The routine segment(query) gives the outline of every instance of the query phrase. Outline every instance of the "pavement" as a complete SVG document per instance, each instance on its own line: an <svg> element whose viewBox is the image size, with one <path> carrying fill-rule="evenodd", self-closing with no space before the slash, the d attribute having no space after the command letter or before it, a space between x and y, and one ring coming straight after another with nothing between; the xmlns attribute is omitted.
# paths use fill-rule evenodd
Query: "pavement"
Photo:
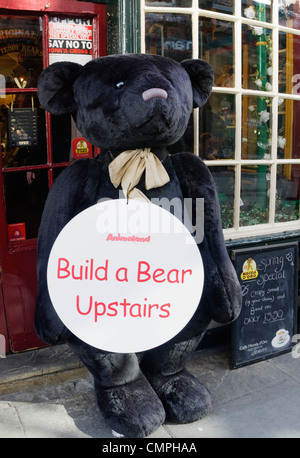
<svg viewBox="0 0 300 458"><path fill-rule="evenodd" d="M167 422L146 439L153 441L161 439L172 441L179 439L226 438L300 438L300 358L294 358L292 352L279 355L273 358L235 369L230 368L230 346L226 343L197 351L187 368L204 382L211 392L214 402L214 410L208 417L193 423L182 425ZM107 439L110 445L116 441L122 443L105 424L95 402L92 378L65 344L11 355L0 359L0 438L98 438Z"/></svg>

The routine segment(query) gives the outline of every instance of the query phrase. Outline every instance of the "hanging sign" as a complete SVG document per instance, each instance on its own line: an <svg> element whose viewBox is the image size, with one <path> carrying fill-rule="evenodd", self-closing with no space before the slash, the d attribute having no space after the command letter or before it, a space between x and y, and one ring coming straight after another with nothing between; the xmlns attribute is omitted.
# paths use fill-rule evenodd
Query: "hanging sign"
<svg viewBox="0 0 300 458"><path fill-rule="evenodd" d="M8 121L9 143L9 147L23 147L28 146L37 145L38 141L37 113L36 108L14 108L8 110Z"/></svg>
<svg viewBox="0 0 300 458"><path fill-rule="evenodd" d="M88 158L92 158L92 145L85 138L81 137L77 137L72 140L72 155L74 159Z"/></svg>
<svg viewBox="0 0 300 458"><path fill-rule="evenodd" d="M233 250L235 268L242 288L243 302L241 313L232 325L233 334L232 351L232 364L233 368L271 357L290 350L293 345L292 338L296 332L297 318L297 278L298 272L297 265L298 253L297 255L298 246L296 242L289 244L279 244L249 249Z"/></svg>
<svg viewBox="0 0 300 458"><path fill-rule="evenodd" d="M196 243L184 225L169 212L156 205L138 200L118 199L101 202L81 212L66 225L54 243L48 262L48 289L53 305L64 324L80 339L97 348L108 351L123 353L144 351L158 346L171 339L189 322L196 310L202 294L204 277L202 259Z"/></svg>

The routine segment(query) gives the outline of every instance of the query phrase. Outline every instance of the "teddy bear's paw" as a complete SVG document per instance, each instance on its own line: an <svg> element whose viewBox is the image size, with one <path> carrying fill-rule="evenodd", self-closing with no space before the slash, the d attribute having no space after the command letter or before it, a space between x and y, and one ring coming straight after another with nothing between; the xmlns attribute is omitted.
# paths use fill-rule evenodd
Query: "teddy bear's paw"
<svg viewBox="0 0 300 458"><path fill-rule="evenodd" d="M116 433L120 436L136 438L140 438L148 436L161 426L165 419L165 410L160 400L146 379L142 375L136 380L125 385L108 388L101 387L95 383L95 388L98 405L108 426Z"/></svg>
<svg viewBox="0 0 300 458"><path fill-rule="evenodd" d="M165 408L167 421L168 420L175 423L188 423L196 421L208 415L212 410L212 401L211 396L207 388L195 377L186 370L185 369L170 378L157 392Z"/></svg>

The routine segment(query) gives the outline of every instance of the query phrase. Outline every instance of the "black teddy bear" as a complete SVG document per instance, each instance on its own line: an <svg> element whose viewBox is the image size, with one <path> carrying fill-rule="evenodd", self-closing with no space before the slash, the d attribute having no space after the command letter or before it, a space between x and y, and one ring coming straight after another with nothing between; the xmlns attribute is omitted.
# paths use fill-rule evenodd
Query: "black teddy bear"
<svg viewBox="0 0 300 458"><path fill-rule="evenodd" d="M69 62L54 63L44 70L39 80L38 94L41 105L52 114L59 115L71 113L80 132L92 144L101 148L101 154L95 159L81 159L74 162L60 174L49 192L39 230L37 263L38 287L35 316L36 331L42 340L50 344L66 342L93 375L97 402L108 425L119 434L128 437L145 437L155 431L165 420L178 423L193 422L207 415L212 409L211 396L205 386L184 367L199 344L211 320L226 324L238 316L241 306L241 293L239 283L224 244L218 200L213 179L208 169L201 159L193 154L185 152L169 155L166 147L178 141L184 135L193 107L202 107L211 92L213 77L211 67L202 60L186 60L180 63L161 56L137 54L107 56L95 59L83 66ZM204 199L204 238L198 245L202 257L205 275L203 292L197 311L183 330L168 342L143 354L142 358L134 354L111 353L94 348L80 340L70 332L60 320L50 300L47 284L47 263L51 249L60 231L75 215L98 202L100 198L118 199L121 187L111 183L109 165L122 152L139 148L154 153L166 170L169 180L161 186L146 190L144 173L136 187L149 199L156 197Z"/></svg>

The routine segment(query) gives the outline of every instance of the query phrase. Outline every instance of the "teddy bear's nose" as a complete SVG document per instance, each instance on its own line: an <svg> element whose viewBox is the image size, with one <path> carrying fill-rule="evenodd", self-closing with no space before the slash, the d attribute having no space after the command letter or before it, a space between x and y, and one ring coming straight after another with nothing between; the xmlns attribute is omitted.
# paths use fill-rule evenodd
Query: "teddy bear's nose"
<svg viewBox="0 0 300 458"><path fill-rule="evenodd" d="M168 94L164 89L158 88L150 88L142 93L143 100L146 101L152 98L156 97L160 97L166 99L168 98Z"/></svg>

